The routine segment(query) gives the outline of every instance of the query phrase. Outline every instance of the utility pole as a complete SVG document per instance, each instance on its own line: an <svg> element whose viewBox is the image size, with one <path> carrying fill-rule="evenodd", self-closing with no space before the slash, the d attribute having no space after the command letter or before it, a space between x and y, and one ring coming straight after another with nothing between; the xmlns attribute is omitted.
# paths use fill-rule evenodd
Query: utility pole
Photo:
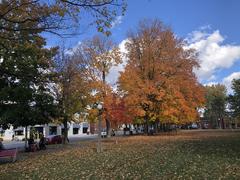
<svg viewBox="0 0 240 180"><path fill-rule="evenodd" d="M97 106L98 111L99 109L98 120L98 138L97 149L97 153L103 152L102 151L101 136L102 126L102 116L101 118L102 114L102 108L103 110L102 104L99 103Z"/></svg>

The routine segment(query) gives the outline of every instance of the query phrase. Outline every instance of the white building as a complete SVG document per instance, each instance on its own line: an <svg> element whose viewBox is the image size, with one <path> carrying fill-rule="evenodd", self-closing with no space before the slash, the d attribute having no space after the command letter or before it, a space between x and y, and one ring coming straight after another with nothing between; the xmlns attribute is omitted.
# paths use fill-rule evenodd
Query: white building
<svg viewBox="0 0 240 180"><path fill-rule="evenodd" d="M37 135L41 133L46 137L50 135L63 135L64 130L64 126L62 125L55 124L51 123L43 125L28 126L27 129L28 136L29 138L30 130L30 129L34 129ZM0 137L4 139L5 140L12 140L13 134L15 140L22 140L25 136L25 127L19 127L15 129L12 126L8 129L4 130L0 128ZM73 136L77 135L86 134L89 132L90 132L90 126L88 122L77 123L71 122L72 123L68 123L68 134L69 136Z"/></svg>

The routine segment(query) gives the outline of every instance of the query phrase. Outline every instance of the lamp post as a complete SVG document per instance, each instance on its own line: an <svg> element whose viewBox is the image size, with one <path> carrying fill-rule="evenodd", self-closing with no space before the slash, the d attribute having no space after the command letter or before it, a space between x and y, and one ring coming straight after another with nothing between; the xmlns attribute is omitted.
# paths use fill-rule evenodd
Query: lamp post
<svg viewBox="0 0 240 180"><path fill-rule="evenodd" d="M102 129L101 125L102 117L101 118L103 106L101 103L98 103L97 108L99 110L98 117L98 136L97 151L98 153L102 152L101 137L101 133Z"/></svg>

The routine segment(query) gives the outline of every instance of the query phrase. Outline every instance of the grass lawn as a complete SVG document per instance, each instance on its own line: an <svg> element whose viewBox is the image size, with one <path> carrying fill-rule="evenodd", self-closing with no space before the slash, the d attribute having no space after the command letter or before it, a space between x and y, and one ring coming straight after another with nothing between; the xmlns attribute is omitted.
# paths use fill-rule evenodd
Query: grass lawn
<svg viewBox="0 0 240 180"><path fill-rule="evenodd" d="M137 136L117 138L118 144L114 138L103 141L104 152L100 154L96 154L96 142L81 142L74 144L70 144L66 146L58 145L51 146L45 151L41 151L34 153L20 153L19 160L15 163L6 163L0 165L0 179L93 179L240 179L240 131L233 131L213 130L211 131L188 131L180 132L176 135L166 136L167 135L149 136Z"/></svg>

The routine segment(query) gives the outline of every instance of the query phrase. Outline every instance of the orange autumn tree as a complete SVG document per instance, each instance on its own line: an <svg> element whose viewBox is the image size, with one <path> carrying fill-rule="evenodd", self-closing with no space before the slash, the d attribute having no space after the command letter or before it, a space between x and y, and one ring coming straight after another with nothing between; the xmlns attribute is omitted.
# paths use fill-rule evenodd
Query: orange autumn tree
<svg viewBox="0 0 240 180"><path fill-rule="evenodd" d="M123 124L128 124L132 123L132 120L133 118L127 108L124 101L123 96L122 98L119 94L115 93L112 92L112 93L107 94L104 104L107 110L107 112L108 118L111 124L111 128L113 128L117 129L118 127L119 126Z"/></svg>
<svg viewBox="0 0 240 180"><path fill-rule="evenodd" d="M204 103L204 96L203 87L199 84L195 75L193 69L198 67L196 56L194 50L187 50L183 41L175 36L171 29L165 26L158 20L145 21L139 23L137 31L130 33L128 39L129 41L126 46L128 53L128 61L124 71L121 74L119 80L119 86L125 96L125 100L132 114L143 119L146 125L146 130L148 133L148 125L150 122L173 123L185 123L195 121L198 114L196 110L199 107Z"/></svg>

